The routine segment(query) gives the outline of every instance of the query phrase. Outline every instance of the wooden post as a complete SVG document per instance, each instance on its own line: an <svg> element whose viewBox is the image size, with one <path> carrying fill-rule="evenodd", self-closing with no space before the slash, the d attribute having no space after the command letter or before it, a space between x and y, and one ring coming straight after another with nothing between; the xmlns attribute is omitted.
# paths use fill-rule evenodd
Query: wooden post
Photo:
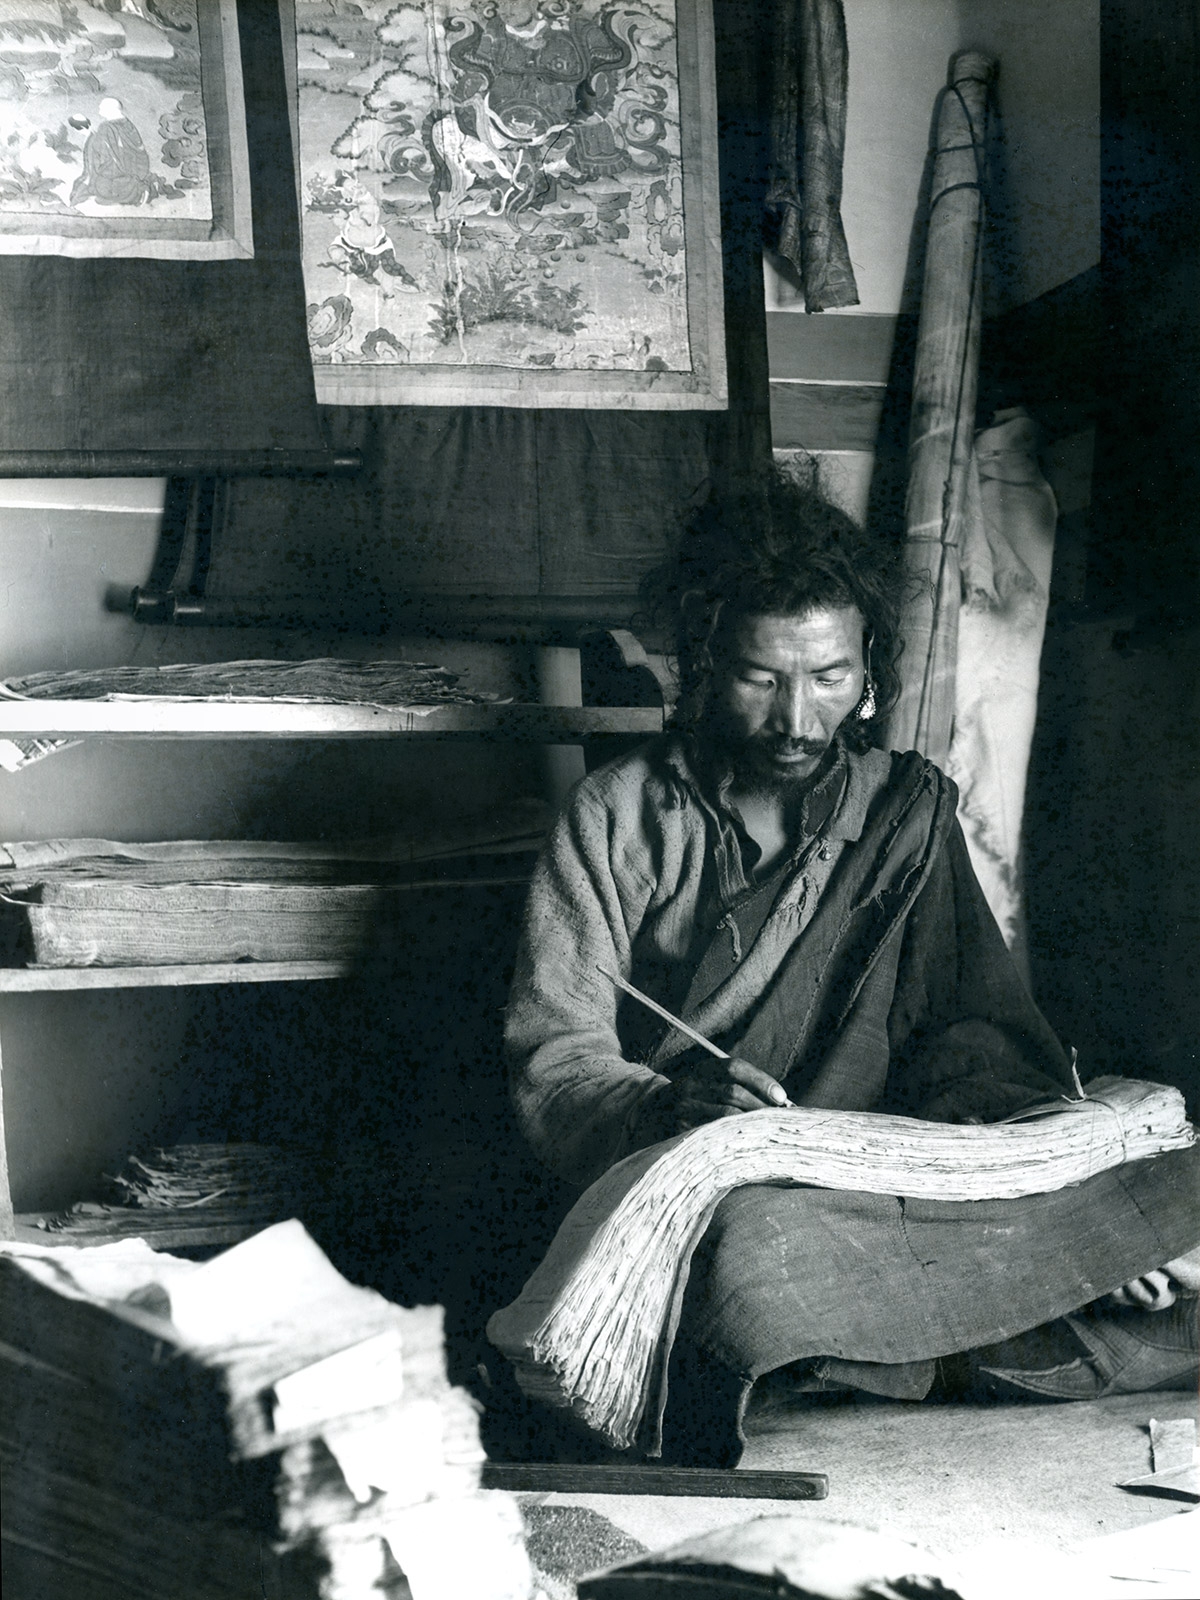
<svg viewBox="0 0 1200 1600"><path fill-rule="evenodd" d="M916 748L940 765L945 764L953 725L960 574L959 545L975 422L982 301L983 176L990 85L997 69L995 59L972 49L955 56L937 114L927 242L914 378L906 507L906 564L922 590L906 604L903 623L902 690L889 724L889 743L898 750Z"/></svg>
<svg viewBox="0 0 1200 1600"><path fill-rule="evenodd" d="M3 1106L3 1083L2 1060L0 1058L0 1239L11 1239L15 1237L15 1221L9 1180Z"/></svg>
<svg viewBox="0 0 1200 1600"><path fill-rule="evenodd" d="M579 649L557 646L540 646L537 651L537 672L540 703L544 705L580 707L582 701ZM585 775L586 770L582 748L579 744L553 745L546 746L544 755L547 798L556 809L562 803L573 784Z"/></svg>

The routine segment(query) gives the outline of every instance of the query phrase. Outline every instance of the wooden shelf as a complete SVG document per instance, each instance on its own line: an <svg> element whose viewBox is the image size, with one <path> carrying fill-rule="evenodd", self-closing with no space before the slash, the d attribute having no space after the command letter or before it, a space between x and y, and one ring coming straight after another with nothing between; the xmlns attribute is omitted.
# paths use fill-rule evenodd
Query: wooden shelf
<svg viewBox="0 0 1200 1600"><path fill-rule="evenodd" d="M410 736L566 745L609 735L648 737L662 731L665 713L661 707L609 707L516 703L450 704L423 711L370 706L272 702L37 700L0 700L0 738L85 739L334 740ZM358 964L346 959L284 962L230 962L174 966L0 969L0 994L37 993L330 980L347 977ZM0 1238L13 1236L2 1116L0 1111ZM48 1241L47 1233L30 1227L22 1236ZM190 1228L179 1244L200 1242ZM169 1247L170 1239L160 1236L155 1242L161 1248ZM232 1239L214 1237L212 1243L232 1243Z"/></svg>
<svg viewBox="0 0 1200 1600"><path fill-rule="evenodd" d="M214 1226L183 1224L178 1228L148 1227L139 1232L135 1230L114 1231L112 1239L141 1237L152 1250L174 1251L189 1249L227 1248L252 1236L269 1224L260 1223L222 1224ZM39 1222L53 1220L53 1213L24 1213L16 1215L12 1237L18 1242L51 1247L94 1246L110 1242L101 1232L78 1232L39 1226Z"/></svg>
<svg viewBox="0 0 1200 1600"><path fill-rule="evenodd" d="M0 737L76 738L90 736L159 739L328 739L425 735L545 743L569 743L596 736L620 734L649 736L663 729L663 711L655 707L559 706L521 703L448 705L421 711L353 705L152 700L123 702L54 700L0 701Z"/></svg>
<svg viewBox="0 0 1200 1600"><path fill-rule="evenodd" d="M229 962L195 965L65 968L0 968L0 993L64 992L68 991L329 980L345 977L354 970L355 962L345 959L277 962Z"/></svg>

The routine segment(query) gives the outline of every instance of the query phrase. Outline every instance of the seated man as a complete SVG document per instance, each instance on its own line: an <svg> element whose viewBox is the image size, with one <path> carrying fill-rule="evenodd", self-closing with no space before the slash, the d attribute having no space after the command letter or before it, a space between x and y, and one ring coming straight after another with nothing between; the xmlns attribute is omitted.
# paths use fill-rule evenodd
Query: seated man
<svg viewBox="0 0 1200 1600"><path fill-rule="evenodd" d="M879 721L896 696L900 578L875 543L811 491L776 475L759 496L712 505L696 518L657 586L674 619L681 693L670 731L577 785L535 874L506 1024L513 1094L523 1133L545 1164L581 1187L628 1153L716 1118L783 1104L900 1114L943 1122L996 1121L1034 1102L1076 1093L1070 1062L1019 978L973 874L955 815L955 785L923 757L875 749ZM944 1204L800 1188L745 1186L721 1203L694 1262L672 1377L675 1456L732 1460L739 1405L755 1376L803 1360L797 1382L920 1398L952 1371L945 1359L986 1345L969 1376L1063 1397L1182 1381L1194 1363L1194 1321L1185 1306L1163 1321L1178 1288L1195 1289L1200 1221L1194 1147L1031 1200ZM1144 1323L1171 1329L1152 1360L1117 1358L1091 1316L1040 1328L1115 1290L1139 1353ZM702 1053L607 981L599 969L620 973L732 1055L727 1062ZM677 1420L699 1395L708 1400L690 1437ZM1014 1337L1038 1329L1030 1348Z"/></svg>

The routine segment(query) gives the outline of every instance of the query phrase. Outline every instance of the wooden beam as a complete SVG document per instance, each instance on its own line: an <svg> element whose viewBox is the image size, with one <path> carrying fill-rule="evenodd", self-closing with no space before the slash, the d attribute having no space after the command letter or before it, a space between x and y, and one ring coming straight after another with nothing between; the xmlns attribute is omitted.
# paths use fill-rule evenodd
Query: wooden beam
<svg viewBox="0 0 1200 1600"><path fill-rule="evenodd" d="M486 1462L483 1468L483 1488L545 1493L673 1496L791 1500L818 1500L828 1497L828 1476L820 1472L770 1471L662 1466L633 1461L613 1464L523 1463Z"/></svg>
<svg viewBox="0 0 1200 1600"><path fill-rule="evenodd" d="M3 1074L2 1059L0 1059L0 1239L11 1239L15 1237L15 1223L9 1178L3 1107Z"/></svg>
<svg viewBox="0 0 1200 1600"><path fill-rule="evenodd" d="M777 449L839 450L870 451L875 448L886 392L884 385L801 380L773 381L770 385L770 405L773 447Z"/></svg>
<svg viewBox="0 0 1200 1600"><path fill-rule="evenodd" d="M517 594L440 593L402 594L368 591L343 595L340 599L284 592L269 596L188 595L148 584L110 601L110 610L131 611L135 621L158 626L270 628L479 639L511 644L577 644L581 630L602 627L628 627L640 609L636 573L632 573L625 592Z"/></svg>
<svg viewBox="0 0 1200 1600"><path fill-rule="evenodd" d="M895 315L878 314L810 315L788 312L770 312L766 315L770 379L829 380L868 384L887 384L898 319Z"/></svg>
<svg viewBox="0 0 1200 1600"><path fill-rule="evenodd" d="M129 1211L130 1229L106 1234L101 1230L89 1231L38 1226L41 1221L50 1222L53 1213L25 1213L17 1215L10 1237L22 1243L31 1243L47 1247L67 1247L94 1246L113 1242L119 1238L134 1236L144 1240L150 1249L166 1251L227 1248L244 1241L269 1224L261 1221L239 1224L227 1223L209 1226L202 1223L186 1223L174 1228L146 1224L146 1214L131 1207Z"/></svg>
<svg viewBox="0 0 1200 1600"><path fill-rule="evenodd" d="M0 968L0 993L35 993L98 990L330 980L345 977L355 969L355 963L348 959L271 962L229 962L202 964L131 967L40 968Z"/></svg>
<svg viewBox="0 0 1200 1600"><path fill-rule="evenodd" d="M622 733L650 735L663 729L662 708L565 707L533 704L452 704L417 710L359 705L150 700L138 701L46 700L0 701L0 737L76 738L93 734L124 738L325 739L435 735L565 744L595 735Z"/></svg>
<svg viewBox="0 0 1200 1600"><path fill-rule="evenodd" d="M101 451L77 450L48 451L0 450L0 478L172 477L356 473L363 464L358 451L308 450L273 450L163 451L130 449Z"/></svg>

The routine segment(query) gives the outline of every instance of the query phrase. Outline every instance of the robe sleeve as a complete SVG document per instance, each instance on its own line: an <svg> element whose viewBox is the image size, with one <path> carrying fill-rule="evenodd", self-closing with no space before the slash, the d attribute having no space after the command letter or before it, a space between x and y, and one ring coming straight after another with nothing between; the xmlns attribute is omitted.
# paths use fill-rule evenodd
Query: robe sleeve
<svg viewBox="0 0 1200 1600"><path fill-rule="evenodd" d="M629 977L633 944L655 884L635 864L644 852L613 838L622 825L616 811L585 785L577 790L552 832L533 877L506 1015L505 1040L513 1101L522 1132L541 1161L570 1181L585 1186L629 1152L653 1141L651 1119L643 1124L639 1114L669 1086L666 1078L623 1057L617 1029L617 989L597 968Z"/></svg>
<svg viewBox="0 0 1200 1600"><path fill-rule="evenodd" d="M908 918L888 1026L892 1057L887 1109L939 1122L996 1121L1035 1101L1073 1093L1073 1079L1065 1051L1029 993L1009 953L973 872L959 824L955 822L941 856Z"/></svg>

